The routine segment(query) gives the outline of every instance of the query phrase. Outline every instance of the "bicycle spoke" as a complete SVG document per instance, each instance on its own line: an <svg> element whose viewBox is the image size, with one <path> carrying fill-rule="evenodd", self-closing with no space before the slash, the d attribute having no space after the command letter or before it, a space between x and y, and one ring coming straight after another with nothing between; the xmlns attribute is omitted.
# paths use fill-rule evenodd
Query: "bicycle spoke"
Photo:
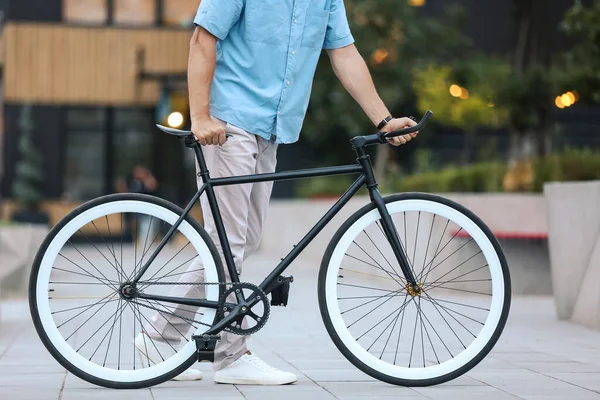
<svg viewBox="0 0 600 400"><path fill-rule="evenodd" d="M88 307L92 307L94 306L82 305L84 306L79 306L67 309L60 310L51 312L52 315L57 314L74 310ZM120 298L116 298L111 300L105 301L107 302L111 302L120 300ZM95 303L94 305L99 304L99 303ZM100 304L104 304L102 303L100 303Z"/></svg>
<svg viewBox="0 0 600 400"><path fill-rule="evenodd" d="M417 263L416 262L416 251L418 240L418 235L420 223L420 219L421 211L419 211L418 214L418 219L416 231L414 247L413 254L413 264Z"/></svg>
<svg viewBox="0 0 600 400"><path fill-rule="evenodd" d="M111 344L115 326L116 326L116 317L115 319L112 326L108 344L103 362L103 368L104 366L105 368L108 355L108 352L110 348L110 344ZM117 307L121 307L122 300L123 299L119 298L119 303ZM120 314L119 319L121 317L125 307L123 307L123 309Z"/></svg>
<svg viewBox="0 0 600 400"><path fill-rule="evenodd" d="M469 305L468 305L464 303L459 303L441 299L432 297L433 296L429 295L430 298L435 300L438 302L444 302L462 306L472 308L490 312L489 311L491 310L489 308L485 308Z"/></svg>
<svg viewBox="0 0 600 400"><path fill-rule="evenodd" d="M71 244L80 255L86 259L91 266L107 281L109 282L113 282L113 281L107 278L92 262L79 251L76 246L75 246L68 240L67 242ZM84 269L60 253L58 253L58 255L64 258L68 261L72 263L83 270L87 273L91 275L88 271ZM109 286L116 290L118 290L118 288L114 285L112 284L106 286ZM96 279L101 281L100 278L95 277Z"/></svg>
<svg viewBox="0 0 600 400"><path fill-rule="evenodd" d="M446 311L450 311L461 316L477 323L483 326L485 324L484 323L474 319L459 312L449 307L441 305L433 300L429 299L424 299L426 300L436 304ZM475 337L477 336L472 333L471 334ZM465 329L467 329L466 326Z"/></svg>
<svg viewBox="0 0 600 400"><path fill-rule="evenodd" d="M490 293L484 293L470 290L453 288L442 286L444 285L439 285L441 286L436 286L435 289L439 289L452 290L461 292L466 293L470 293L482 295L487 296L492 296L492 294ZM428 288L428 290L431 290L433 288Z"/></svg>
<svg viewBox="0 0 600 400"><path fill-rule="evenodd" d="M398 352L401 335L405 313L402 313L401 323L400 326L397 341L396 349L394 355L394 360L393 364L396 365L396 363ZM404 306L412 301L414 301L412 297L408 297L408 293L407 296L409 301L408 302L404 301L403 306Z"/></svg>
<svg viewBox="0 0 600 400"><path fill-rule="evenodd" d="M418 280L422 280L423 276L427 276L429 272L425 273L425 269L426 267L430 267L432 265L433 261L437 255L443 251L443 247L440 251L439 248L444 237L446 231L451 220L447 219L447 221L445 225L435 250L434 255L431 261L422 267L424 268L423 269L419 275L417 279ZM434 214L434 219L436 215L437 214Z"/></svg>
<svg viewBox="0 0 600 400"><path fill-rule="evenodd" d="M423 259L423 264L421 273L424 269L425 268L425 264L427 256L433 229L435 223L435 219L437 215L438 214L434 214L433 217L432 223L430 227L430 231L426 248Z"/></svg>
<svg viewBox="0 0 600 400"><path fill-rule="evenodd" d="M441 261L433 267L429 269L429 270L423 279L423 282L426 282L426 280L430 273L440 265L442 264L451 257L463 248L468 244L474 240L471 238L461 246L452 253L446 257ZM443 249L439 252L443 251Z"/></svg>
<svg viewBox="0 0 600 400"><path fill-rule="evenodd" d="M414 340L415 342L417 323L419 314L418 311L415 315L415 323L413 332L413 336L411 345L411 349L409 361L408 366L410 369L412 362L413 351L414 345ZM417 304L416 300L415 302L415 306Z"/></svg>
<svg viewBox="0 0 600 400"><path fill-rule="evenodd" d="M400 293L401 290L398 290L398 291L378 297L372 300L366 302L347 310L341 312L342 315L350 311L352 311L363 306L371 303L379 299L381 299L390 296L395 297L395 293L396 294Z"/></svg>
<svg viewBox="0 0 600 400"><path fill-rule="evenodd" d="M183 339L185 339L186 338L184 334L179 331L179 329L172 324L167 317L165 317L164 313L167 313L168 315L176 317L187 323L192 328L196 329L198 328L188 321L179 317L178 315L172 312L167 309L166 311L164 310L157 310L157 311L166 321L170 326L180 334ZM156 301L151 301L153 302L148 301L149 304L162 307L166 310L166 307L160 303ZM184 311L188 311L186 310L181 310Z"/></svg>
<svg viewBox="0 0 600 400"><path fill-rule="evenodd" d="M431 322L424 313L423 316L424 316L426 321L428 322L438 338L442 343L442 344L448 352L452 358L454 357L452 353L447 346L435 328ZM439 363L439 358L438 360L438 365Z"/></svg>
<svg viewBox="0 0 600 400"><path fill-rule="evenodd" d="M103 236L95 224L93 220L91 222L100 237L105 245L108 251L113 257L115 261L115 265L112 264L109 259L105 257L103 253L101 253L103 256L115 269L120 278L124 278L125 276L121 274L122 268L121 266L121 271L119 271L119 267L118 262L115 255L111 250ZM99 248L98 251L100 251Z"/></svg>
<svg viewBox="0 0 600 400"><path fill-rule="evenodd" d="M143 252L142 257L140 260L140 269L142 265L142 261L145 256L150 250L152 247L152 246L162 231L162 229L164 226L166 222L164 221L163 221L157 233L152 241L149 246L148 249ZM130 281L133 277L133 275L129 277Z"/></svg>
<svg viewBox="0 0 600 400"><path fill-rule="evenodd" d="M395 292L392 290L388 290L375 288L364 286L356 285L341 283L338 282L337 285L343 286L356 287L360 288L373 290L386 292L390 293L391 292Z"/></svg>
<svg viewBox="0 0 600 400"><path fill-rule="evenodd" d="M57 326L57 329L63 326L75 318L81 315L93 307L97 305L103 301L102 306L100 309L109 302L103 302L105 300L110 297L110 299L114 298L116 294L117 293L111 293L113 294L109 294L102 298L97 302L91 305L87 308L76 315L72 317L68 320Z"/></svg>
<svg viewBox="0 0 600 400"><path fill-rule="evenodd" d="M401 312L398 312L398 313L395 318L394 323L387 338L381 353L379 357L380 361L382 358L388 343L391 337L397 322L399 318ZM403 301L403 305L406 304L408 296L408 293L406 293L404 298Z"/></svg>
<svg viewBox="0 0 600 400"><path fill-rule="evenodd" d="M430 283L426 286L432 286L437 283L447 283L452 282L469 274L489 266L490 265L486 264L482 266L463 274L448 281L443 282L439 282L439 279L441 279L443 276L439 278L437 280ZM466 281L462 281L464 282L468 282L468 280ZM476 280L470 280L473 281L478 281ZM489 279L490 281L492 280L490 279Z"/></svg>
<svg viewBox="0 0 600 400"><path fill-rule="evenodd" d="M421 322L422 330L424 327L426 335L431 345L432 350L436 358L438 364L440 364L440 362L436 351L428 331L427 332L427 327L423 320L424 313L421 308L419 303L419 310L421 313ZM423 352L424 366L425 368L425 361L424 354ZM423 336L422 339L423 341Z"/></svg>
<svg viewBox="0 0 600 400"><path fill-rule="evenodd" d="M112 327L108 329L105 335L100 342L88 360L89 362L92 359L102 344L106 339L114 326L117 318L117 314L120 312L121 313L123 312L124 306L120 308L120 306L117 306L117 310L114 314L113 323ZM99 332L102 327L101 326L94 334L94 335ZM108 353L108 347L107 348L106 356ZM110 316L109 318L106 322L110 321Z"/></svg>
<svg viewBox="0 0 600 400"><path fill-rule="evenodd" d="M84 325L92 318L103 308L109 303L107 301L86 320L74 331L64 340L67 341ZM57 327L58 328L66 323L66 322ZM67 321L67 322L71 321L74 317ZM80 315L84 312L81 313L77 315Z"/></svg>
<svg viewBox="0 0 600 400"><path fill-rule="evenodd" d="M456 332L443 315L439 310L436 303L434 301L432 304L438 313L442 318L447 325L453 333L465 350L466 348L466 347ZM449 314L447 311L445 312ZM427 293L424 294L427 295Z"/></svg>
<svg viewBox="0 0 600 400"><path fill-rule="evenodd" d="M384 259L386 262L394 272L394 275L403 280L406 282L398 273L383 253L371 238L367 231L366 230L362 231L364 232L373 245ZM387 273L391 276L391 275L392 274L385 270L383 270Z"/></svg>
<svg viewBox="0 0 600 400"><path fill-rule="evenodd" d="M115 250L113 241L111 239L111 243L112 253L115 260L115 263L121 267L121 272L124 277L125 275L122 263L120 265L118 262ZM109 234L109 237L112 237L112 235L108 218L108 215L105 215L105 217Z"/></svg>
<svg viewBox="0 0 600 400"><path fill-rule="evenodd" d="M470 257L466 260L456 266L437 279L438 280L439 280L445 277L457 269L461 266L465 264L472 259L483 252L482 251L481 249L479 252Z"/></svg>
<svg viewBox="0 0 600 400"><path fill-rule="evenodd" d="M377 269L381 270L385 272L400 285L403 286L403 284L393 277L390 272L380 267L374 265L370 263L346 253L345 254L345 255L351 258L373 267ZM403 279L400 275L396 274L395 274L399 279ZM341 268L339 268L345 270L347 269Z"/></svg>
<svg viewBox="0 0 600 400"><path fill-rule="evenodd" d="M385 272L393 278L393 276L376 261L371 255L362 248L359 244L354 241L352 242L363 251L378 267L375 267ZM392 268L397 277L398 276L399 276L397 272ZM398 282L399 284L401 283L399 282Z"/></svg>
<svg viewBox="0 0 600 400"><path fill-rule="evenodd" d="M406 239L406 230L405 233L405 239L404 244L398 233L398 238L401 248L402 252L403 250L405 254L410 267L414 275L414 266L410 259L409 259L408 255ZM375 221L376 224L379 228L384 236L384 237L388 238L384 231L382 227L380 226L379 221ZM404 281L406 282L405 278Z"/></svg>
<svg viewBox="0 0 600 400"><path fill-rule="evenodd" d="M151 327L156 331L163 340L164 342L170 346L173 351L177 352L177 351L171 344L168 339L165 338L160 332L142 313L138 311L140 316L144 318L144 319L148 324ZM141 320L138 315L138 321L143 328L143 326ZM138 306L142 304L134 302L134 304ZM164 362L164 358L161 357ZM154 342L153 339L152 342Z"/></svg>
<svg viewBox="0 0 600 400"><path fill-rule="evenodd" d="M158 353L164 363L165 360L160 351L152 339L147 335L143 331L143 324L140 318L140 314L156 332L158 332L161 337L165 341L163 342L167 343L176 353L177 351L162 335L145 317L138 309L138 315L136 315L135 310L135 302L133 306L128 301L128 305L132 311L134 315L134 322L137 317L137 320L140 325L140 329L142 329L142 334L144 338L145 348L146 352L145 355L148 360L148 366L150 360L149 360L147 348L146 343L146 339L149 339ZM138 350L133 343L134 357L134 364L135 362L135 356ZM142 361L142 368L144 365ZM134 368L135 370L135 363Z"/></svg>
<svg viewBox="0 0 600 400"><path fill-rule="evenodd" d="M87 242L93 246L98 252L111 266L116 272L119 278L119 282L122 283L122 277L117 267L114 265L112 263L98 248L95 244L91 242L87 236L79 229L78 232L79 232L86 238Z"/></svg>
<svg viewBox="0 0 600 400"><path fill-rule="evenodd" d="M194 255L189 259L180 264L170 271L168 272L170 273L174 271L191 261L197 257L197 255ZM156 272L156 273L152 275L153 276L144 282L156 282L164 278L165 276L154 278L159 271ZM169 260L163 267L167 265L171 260ZM146 287L142 287L143 290ZM174 258L173 256L172 259Z"/></svg>
<svg viewBox="0 0 600 400"><path fill-rule="evenodd" d="M109 280L105 282L103 281L99 278L89 274L83 274L80 272L72 271L69 269L60 268L56 267L52 267L52 269L54 269L58 271L68 272L68 273L77 275L86 276L90 278L93 278L97 280L101 283L106 286L109 286L113 288L117 288L113 285L118 282L111 280ZM96 284L98 283L94 283L92 284Z"/></svg>
<svg viewBox="0 0 600 400"><path fill-rule="evenodd" d="M356 341L359 341L361 338L387 319L388 318L395 313L400 310L401 312L405 308L408 303L406 303L406 305L403 305L397 308L397 309L393 311L365 332L357 338L356 337ZM385 301L389 301L389 299ZM382 302L382 304L380 306L384 304ZM347 327L350 328L350 326Z"/></svg>
<svg viewBox="0 0 600 400"><path fill-rule="evenodd" d="M104 323L97 329L94 332L75 352L79 352L92 338L96 336L106 324L107 323L117 314L119 310L117 309L114 313L110 315L108 319L106 319ZM87 320L78 328L78 330L90 320L91 318Z"/></svg>

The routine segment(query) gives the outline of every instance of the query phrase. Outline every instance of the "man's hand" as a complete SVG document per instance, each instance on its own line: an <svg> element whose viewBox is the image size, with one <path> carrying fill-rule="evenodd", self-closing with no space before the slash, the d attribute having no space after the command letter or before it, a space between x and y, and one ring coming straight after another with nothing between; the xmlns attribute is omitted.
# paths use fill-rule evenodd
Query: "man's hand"
<svg viewBox="0 0 600 400"><path fill-rule="evenodd" d="M226 136L225 127L220 123L208 118L204 118L202 119L196 119L192 121L192 132L201 145L223 145L226 141Z"/></svg>
<svg viewBox="0 0 600 400"><path fill-rule="evenodd" d="M381 130L383 132L390 132L417 125L417 123L411 119L406 117L401 118L396 118L389 121ZM405 144L417 136L418 132L414 132L416 133L407 134L388 139L389 143L395 146Z"/></svg>

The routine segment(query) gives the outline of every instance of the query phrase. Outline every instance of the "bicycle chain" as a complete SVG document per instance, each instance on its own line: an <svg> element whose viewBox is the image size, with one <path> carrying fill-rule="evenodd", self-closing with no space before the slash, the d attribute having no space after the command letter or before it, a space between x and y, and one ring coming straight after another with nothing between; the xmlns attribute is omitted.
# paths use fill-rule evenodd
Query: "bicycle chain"
<svg viewBox="0 0 600 400"><path fill-rule="evenodd" d="M199 285L203 286L207 285L234 286L241 284L245 282L154 282L150 283L148 282L140 281L137 283L146 284L146 287L153 285ZM175 314L164 310L160 310L152 306L143 304L136 301L135 303L143 307L157 311L160 313L166 313L191 323L197 323L205 326L212 327L212 325L208 324L186 317ZM234 327L233 331L230 327L226 327L222 330L224 331L242 336L249 336L261 329L252 330L246 333L245 331L237 331ZM267 308L267 319L270 312ZM219 303L222 299L220 297ZM220 312L218 309L218 316Z"/></svg>

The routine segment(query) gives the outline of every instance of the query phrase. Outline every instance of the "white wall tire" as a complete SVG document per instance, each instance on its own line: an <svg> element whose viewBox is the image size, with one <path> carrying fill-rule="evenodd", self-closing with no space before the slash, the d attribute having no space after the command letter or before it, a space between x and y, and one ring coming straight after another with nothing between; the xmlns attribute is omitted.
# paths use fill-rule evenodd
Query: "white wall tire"
<svg viewBox="0 0 600 400"><path fill-rule="evenodd" d="M181 209L164 200L139 194L120 194L99 198L89 202L74 210L53 228L38 252L33 266L29 289L30 307L34 324L45 346L57 360L72 373L93 384L115 388L137 388L151 386L165 381L177 375L191 365L196 359L195 342L189 342L181 347L179 351L159 364L135 370L120 370L90 362L75 351L59 331L51 313L48 292L51 271L61 249L72 235L81 227L97 218L114 213L144 213L172 225L182 213ZM224 280L220 258L213 243L199 224L189 216L178 228L179 232L188 239L197 254L202 260L207 282L219 282ZM208 285L206 291L207 300L218 301L222 290L219 285ZM214 324L216 309L206 309L201 321L209 325ZM202 326L194 333L199 334L206 330L209 326Z"/></svg>
<svg viewBox="0 0 600 400"><path fill-rule="evenodd" d="M510 280L505 258L497 241L487 227L474 215L463 207L446 199L431 194L414 194L391 195L385 199L388 211L391 215L401 212L425 212L443 216L465 230L477 244L488 262L491 284L491 304L489 313L480 332L470 345L458 355L437 365L430 365L424 368L400 366L383 361L364 349L350 332L343 319L338 300L338 280L344 273L340 268L348 248L362 231L379 219L379 214L373 205L368 205L353 215L338 231L332 240L323 259L319 279L319 302L322 316L329 334L340 351L356 366L364 372L378 379L394 384L406 386L425 386L437 384L453 379L471 369L491 350L501 333L507 318L510 304Z"/></svg>

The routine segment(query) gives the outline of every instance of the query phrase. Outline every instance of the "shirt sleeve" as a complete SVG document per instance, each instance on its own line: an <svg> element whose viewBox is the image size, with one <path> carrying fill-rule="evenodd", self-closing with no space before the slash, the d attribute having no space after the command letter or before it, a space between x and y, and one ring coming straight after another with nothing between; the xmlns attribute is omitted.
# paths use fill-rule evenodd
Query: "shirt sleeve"
<svg viewBox="0 0 600 400"><path fill-rule="evenodd" d="M244 5L244 0L201 0L197 13L194 20L194 24L202 27L220 40L224 40L227 36L230 30L239 19Z"/></svg>
<svg viewBox="0 0 600 400"><path fill-rule="evenodd" d="M329 50L344 47L354 43L354 39L351 33L343 0L331 0L331 5L325 40L324 43L323 48Z"/></svg>

